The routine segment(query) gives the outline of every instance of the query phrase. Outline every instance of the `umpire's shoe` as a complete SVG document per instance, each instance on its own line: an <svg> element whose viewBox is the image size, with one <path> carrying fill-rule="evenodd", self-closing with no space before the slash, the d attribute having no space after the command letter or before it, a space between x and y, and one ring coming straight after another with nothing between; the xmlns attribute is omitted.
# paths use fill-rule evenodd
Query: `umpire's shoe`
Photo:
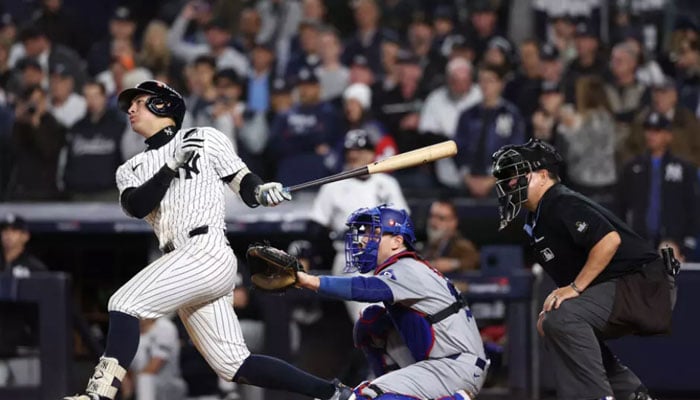
<svg viewBox="0 0 700 400"><path fill-rule="evenodd" d="M329 400L356 400L357 398L355 394L351 388L341 383L338 379L334 379L333 382L336 388L335 392Z"/></svg>

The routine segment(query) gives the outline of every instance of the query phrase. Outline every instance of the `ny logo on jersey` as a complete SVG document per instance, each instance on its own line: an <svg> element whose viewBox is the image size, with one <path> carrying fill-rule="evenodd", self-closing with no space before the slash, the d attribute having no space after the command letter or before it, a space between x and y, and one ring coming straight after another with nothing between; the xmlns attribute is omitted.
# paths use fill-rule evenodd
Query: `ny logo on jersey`
<svg viewBox="0 0 700 400"><path fill-rule="evenodd" d="M201 172L198 168L198 161L200 157L200 155L198 154L194 154L194 156L190 158L191 159L180 167L185 170L185 179L192 179L192 174L198 174Z"/></svg>

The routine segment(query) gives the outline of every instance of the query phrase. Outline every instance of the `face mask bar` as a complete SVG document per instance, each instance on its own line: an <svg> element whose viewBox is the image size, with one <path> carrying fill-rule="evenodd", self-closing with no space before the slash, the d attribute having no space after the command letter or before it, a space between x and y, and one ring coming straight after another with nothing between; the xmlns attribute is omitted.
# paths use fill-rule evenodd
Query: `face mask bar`
<svg viewBox="0 0 700 400"><path fill-rule="evenodd" d="M378 216L371 218L378 220L371 223L363 222L359 222L356 224L351 224L345 236L345 247L346 265L344 271L346 273L360 272L365 273L374 269L377 261L378 246L382 234Z"/></svg>
<svg viewBox="0 0 700 400"><path fill-rule="evenodd" d="M500 219L499 230L504 229L510 222L516 218L520 211L523 203L527 201L527 192L529 181L527 176L532 170L530 162L525 160L517 151L511 149L503 153L494 164L494 174L498 179L496 183L496 189L498 197Z"/></svg>

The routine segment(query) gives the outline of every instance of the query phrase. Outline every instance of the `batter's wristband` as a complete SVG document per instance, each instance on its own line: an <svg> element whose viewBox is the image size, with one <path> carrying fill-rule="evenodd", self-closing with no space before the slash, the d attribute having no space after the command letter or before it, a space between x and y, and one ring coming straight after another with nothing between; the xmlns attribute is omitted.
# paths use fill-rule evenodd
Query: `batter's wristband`
<svg viewBox="0 0 700 400"><path fill-rule="evenodd" d="M576 292L580 295L581 293L582 295L583 290L579 289L575 283L575 282L572 281L570 284L570 287Z"/></svg>

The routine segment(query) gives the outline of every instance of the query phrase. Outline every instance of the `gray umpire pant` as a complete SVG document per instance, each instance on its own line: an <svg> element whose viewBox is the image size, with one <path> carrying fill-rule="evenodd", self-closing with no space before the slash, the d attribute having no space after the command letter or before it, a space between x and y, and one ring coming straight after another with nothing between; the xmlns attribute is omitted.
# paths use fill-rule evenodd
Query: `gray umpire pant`
<svg viewBox="0 0 700 400"><path fill-rule="evenodd" d="M557 396L558 400L590 400L613 395L618 399L626 399L642 385L640 379L617 359L603 341L605 328L613 307L616 288L615 280L589 287L578 297L564 301L558 309L553 309L545 315L542 326L545 335L544 340L556 382Z"/></svg>

